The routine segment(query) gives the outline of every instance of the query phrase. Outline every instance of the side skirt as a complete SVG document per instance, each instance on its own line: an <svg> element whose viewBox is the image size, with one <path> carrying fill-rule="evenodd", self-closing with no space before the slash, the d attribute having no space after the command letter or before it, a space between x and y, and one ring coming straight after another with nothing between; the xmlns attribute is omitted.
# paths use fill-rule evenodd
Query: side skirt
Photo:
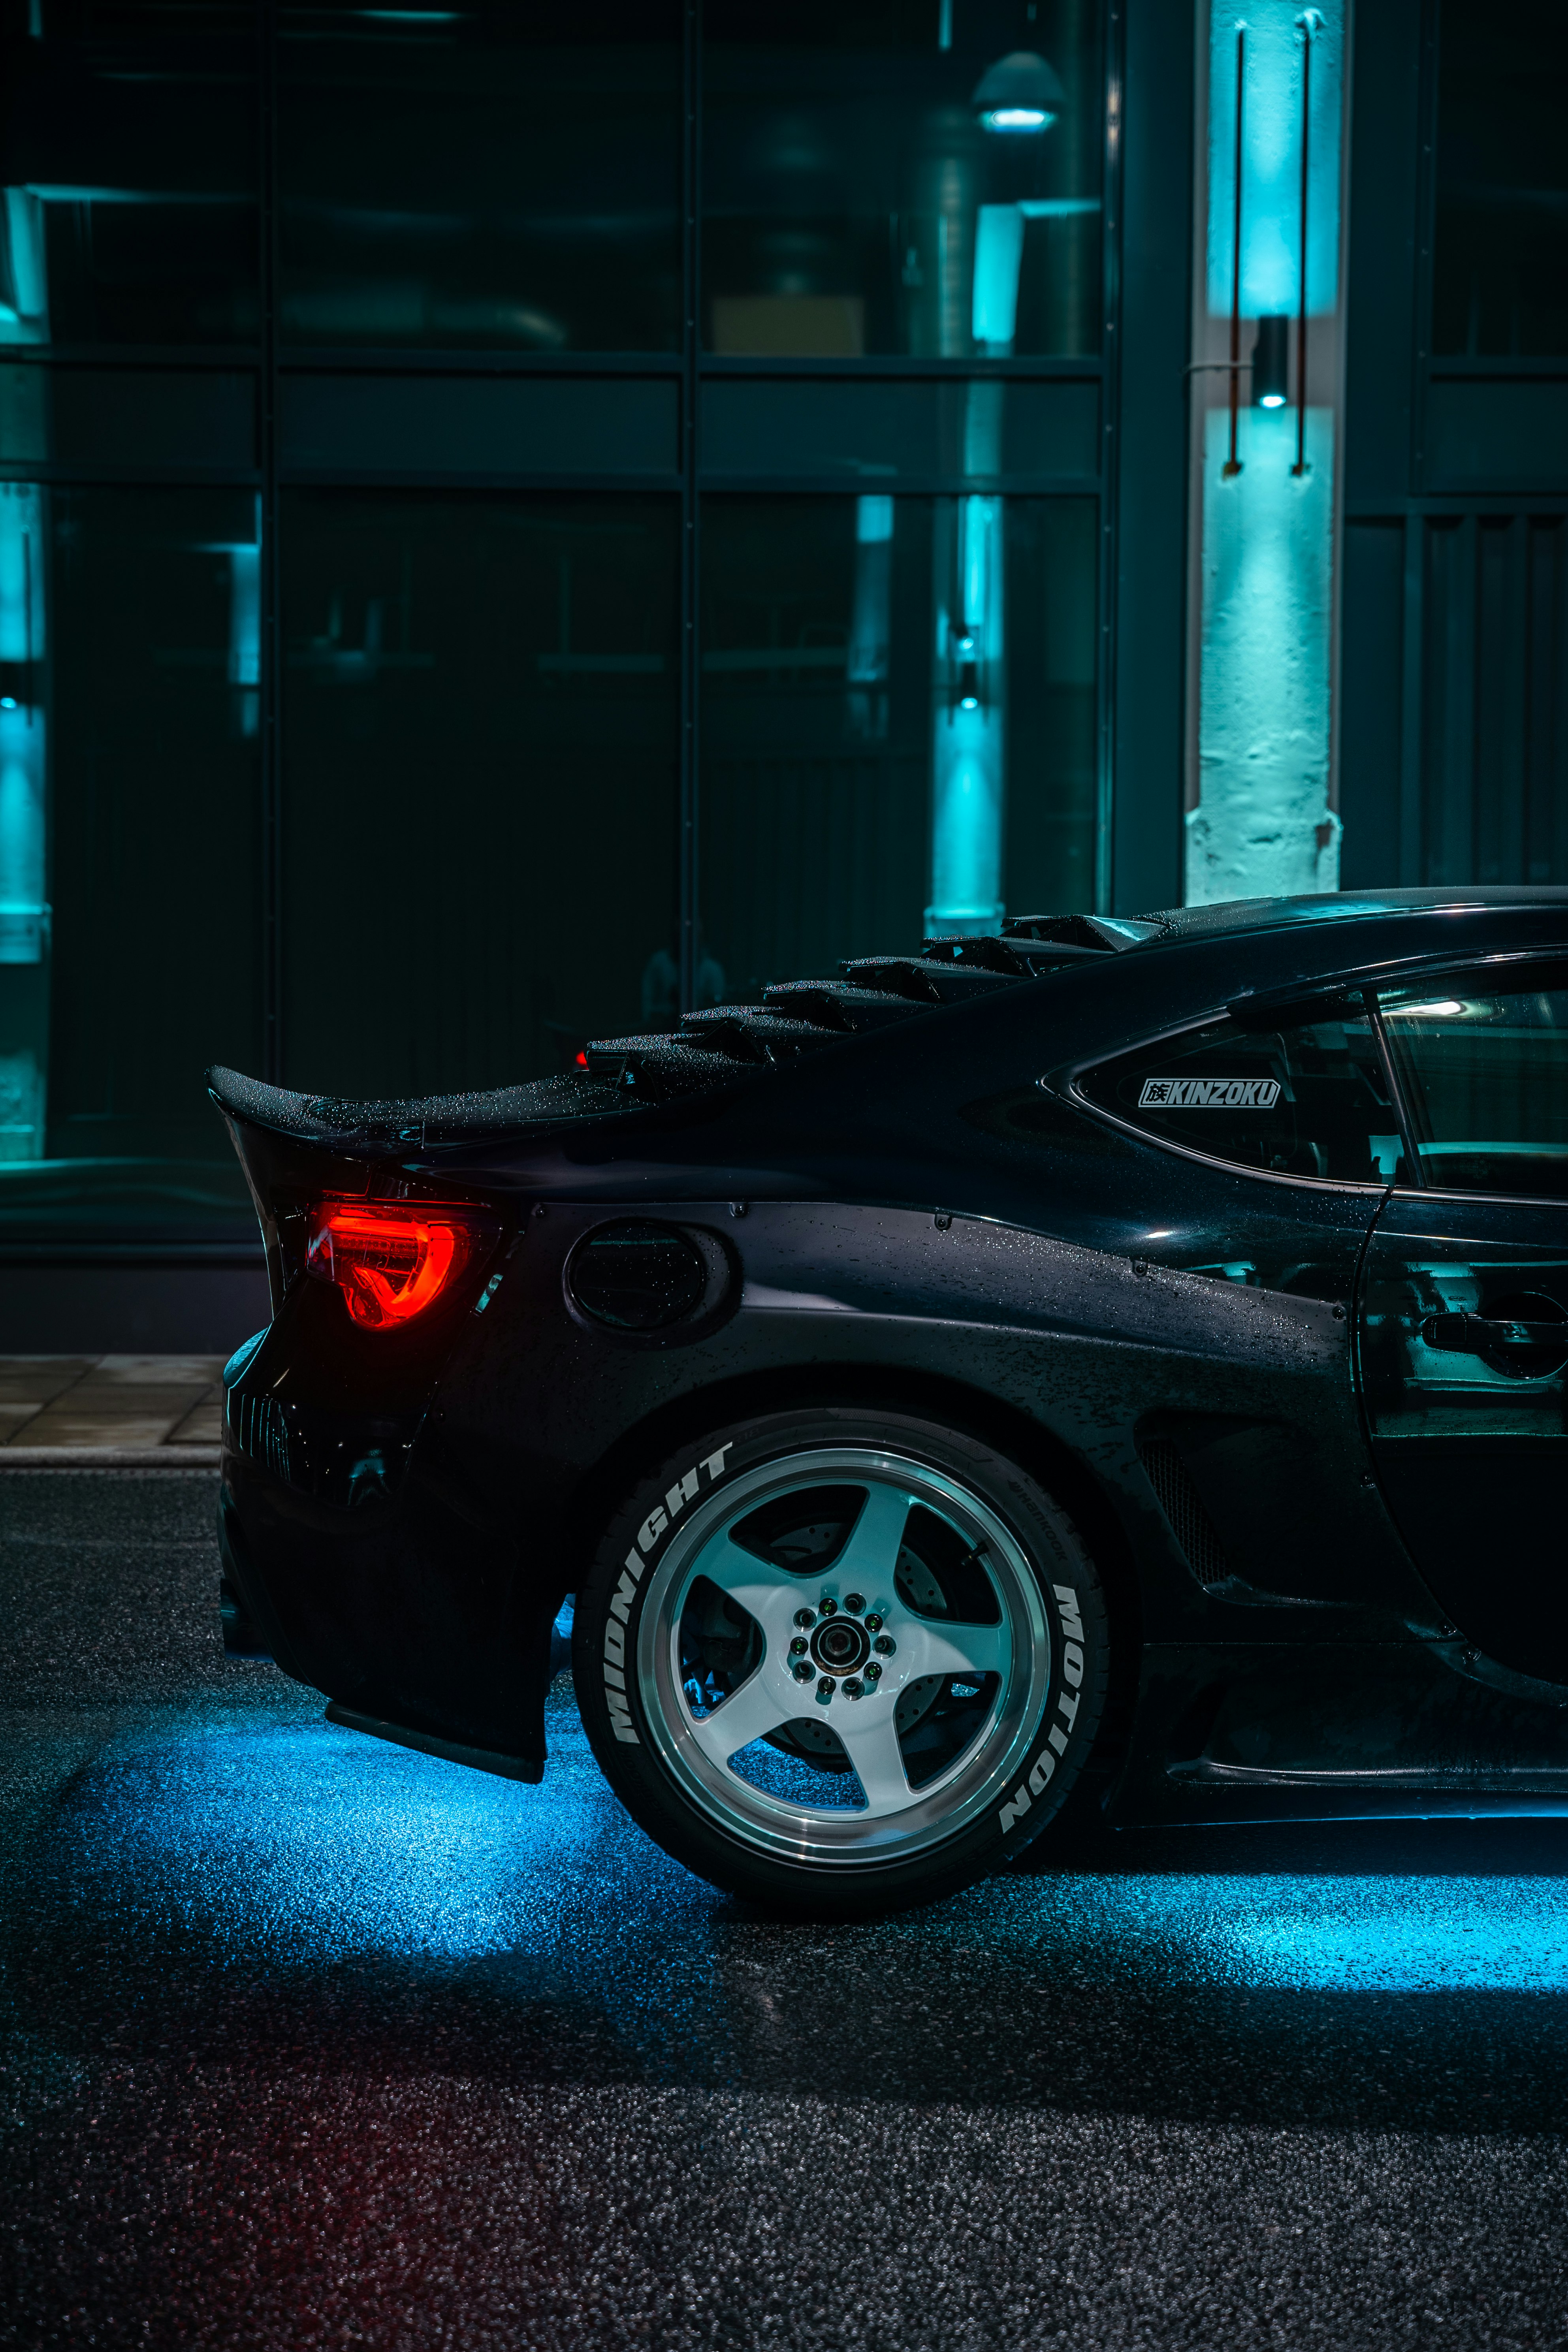
<svg viewBox="0 0 1568 2352"><path fill-rule="evenodd" d="M325 1719L335 1725L426 1754L516 1781L539 1784L544 1778L544 1760L511 1755L447 1740L436 1735L356 1712L332 1700L324 1710Z"/></svg>

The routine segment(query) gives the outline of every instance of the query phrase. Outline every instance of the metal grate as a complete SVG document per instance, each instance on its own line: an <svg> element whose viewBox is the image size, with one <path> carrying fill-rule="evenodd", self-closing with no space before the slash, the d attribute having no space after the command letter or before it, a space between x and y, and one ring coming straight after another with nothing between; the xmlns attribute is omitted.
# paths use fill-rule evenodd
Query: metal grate
<svg viewBox="0 0 1568 2352"><path fill-rule="evenodd" d="M289 1437L283 1407L271 1396L230 1391L226 1401L226 1416L239 1450L263 1465L286 1483L289 1481Z"/></svg>
<svg viewBox="0 0 1568 2352"><path fill-rule="evenodd" d="M1158 1437L1141 1441L1138 1451L1145 1471L1182 1551L1197 1580L1206 1587L1226 1578L1230 1572L1218 1536L1199 1496L1194 1479L1174 1442Z"/></svg>

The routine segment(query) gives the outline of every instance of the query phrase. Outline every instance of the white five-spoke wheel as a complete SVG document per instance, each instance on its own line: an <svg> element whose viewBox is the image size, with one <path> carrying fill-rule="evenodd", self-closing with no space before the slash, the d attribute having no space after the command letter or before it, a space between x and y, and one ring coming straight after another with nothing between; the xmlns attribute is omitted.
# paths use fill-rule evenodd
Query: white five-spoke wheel
<svg viewBox="0 0 1568 2352"><path fill-rule="evenodd" d="M897 1415L826 1406L720 1430L670 1458L619 1513L577 1601L574 1666L585 1725L612 1782L637 1820L669 1851L720 1885L779 1907L865 1914L951 1891L1023 1844L1057 1811L1091 1743L1106 1678L1106 1622L1099 1582L1068 1519L1041 1487L974 1438Z"/></svg>

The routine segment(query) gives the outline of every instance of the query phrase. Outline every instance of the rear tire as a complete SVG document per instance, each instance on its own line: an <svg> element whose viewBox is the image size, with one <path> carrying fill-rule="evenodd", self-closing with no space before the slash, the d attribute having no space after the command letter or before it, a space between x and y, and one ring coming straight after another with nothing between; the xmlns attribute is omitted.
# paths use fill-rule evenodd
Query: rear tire
<svg viewBox="0 0 1568 2352"><path fill-rule="evenodd" d="M1101 1583L1068 1515L1035 1479L976 1437L900 1412L824 1405L735 1423L683 1445L617 1505L575 1604L573 1665L585 1730L606 1776L634 1818L668 1853L716 1885L779 1913L842 1918L875 1916L948 1895L1014 1859L1058 1814L1084 1768L1100 1716L1109 1677L1109 1625Z"/></svg>

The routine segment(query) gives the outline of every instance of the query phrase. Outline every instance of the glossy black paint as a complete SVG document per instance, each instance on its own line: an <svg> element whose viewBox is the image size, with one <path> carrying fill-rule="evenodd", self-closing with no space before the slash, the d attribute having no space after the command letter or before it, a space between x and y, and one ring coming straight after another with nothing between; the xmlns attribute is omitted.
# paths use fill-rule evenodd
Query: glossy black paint
<svg viewBox="0 0 1568 2352"><path fill-rule="evenodd" d="M1120 1820L1544 1806L1568 1789L1568 1648L1550 1574L1531 1551L1532 1463L1550 1485L1563 1430L1502 1431L1521 1475L1500 1518L1447 1514L1418 1443L1398 1435L1400 1321L1433 1309L1413 1265L1496 1255L1509 1287L1568 1299L1568 1211L1473 1201L1439 1213L1437 1195L1245 1172L1152 1141L1079 1106L1076 1071L1243 1001L1281 1003L1466 960L1535 954L1568 944L1568 892L1474 893L1266 902L1157 918L1157 935L850 1035L781 1066L742 1072L703 1054L704 1089L633 1109L599 1080L465 1101L362 1107L306 1101L217 1076L267 1227L275 1320L228 1394L224 1512L240 1587L287 1668L353 1710L509 1757L541 1758L550 1622L615 1506L647 1462L753 1407L849 1398L902 1402L985 1431L1075 1512L1111 1589L1121 1683L1101 1745L1106 1802ZM483 1202L495 1213L499 1240L461 1296L396 1334L357 1331L334 1290L298 1276L301 1204L326 1190ZM697 1312L666 1328L616 1329L575 1305L571 1267L589 1235L630 1215L689 1238L710 1272ZM1152 1441L1171 1448L1213 1534L1208 1568L1195 1569L1151 1478ZM1358 1284L1373 1318L1358 1351ZM1499 1431L1466 1431L1483 1456Z"/></svg>

